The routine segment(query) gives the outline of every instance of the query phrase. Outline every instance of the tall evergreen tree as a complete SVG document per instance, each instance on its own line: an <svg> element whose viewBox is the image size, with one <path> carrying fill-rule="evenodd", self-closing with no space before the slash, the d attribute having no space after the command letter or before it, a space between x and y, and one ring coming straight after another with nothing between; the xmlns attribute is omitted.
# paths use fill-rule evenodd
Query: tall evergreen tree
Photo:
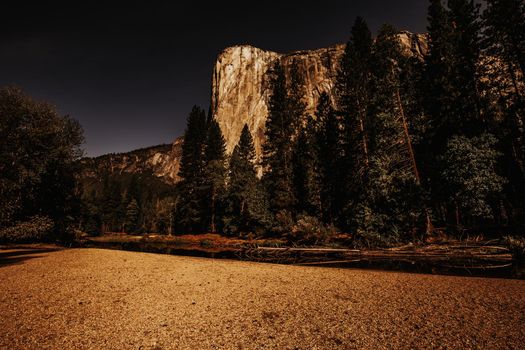
<svg viewBox="0 0 525 350"><path fill-rule="evenodd" d="M427 55L425 58L425 70L423 78L425 91L423 102L427 112L430 116L433 126L432 130L428 130L425 138L432 144L435 142L437 144L442 137L441 133L450 132L451 128L444 123L449 117L451 101L450 100L454 94L450 82L452 62L451 51L452 53L452 29L451 20L448 12L443 5L441 0L431 0L428 12L428 19L429 47ZM433 149L430 153L437 150L438 146Z"/></svg>
<svg viewBox="0 0 525 350"><path fill-rule="evenodd" d="M371 68L370 98L369 102L367 138L369 142L369 154L370 160L367 177L365 178L364 187L356 201L355 218L355 230L360 237L370 242L381 243L389 243L408 238L404 235L421 227L422 207L418 181L419 176L400 95L399 66L401 51L396 30L386 24L380 30L372 51Z"/></svg>
<svg viewBox="0 0 525 350"><path fill-rule="evenodd" d="M508 73L516 84L518 79L525 83L525 5L522 0L487 0L484 15L484 21L489 49L489 54L499 57L504 60Z"/></svg>
<svg viewBox="0 0 525 350"><path fill-rule="evenodd" d="M321 189L320 158L319 159L320 151L318 141L316 137L317 122L311 117L305 126L300 129L295 145L293 155L294 186L296 202L296 212L300 214L305 214L313 217L320 218L322 214Z"/></svg>
<svg viewBox="0 0 525 350"><path fill-rule="evenodd" d="M429 50L425 62L426 98L424 102L428 113L431 117L433 127L429 136L435 148L434 153L445 145L452 132L473 135L482 131L482 115L480 97L478 86L478 66L480 58L480 37L479 6L472 0L449 0L447 9L443 6L440 0L432 0L429 9Z"/></svg>
<svg viewBox="0 0 525 350"><path fill-rule="evenodd" d="M289 74L290 82L286 80L285 72L278 61L271 71L271 81L272 91L269 103L269 113L266 125L266 139L263 149L264 182L269 196L271 212L290 219L293 214L295 199L293 193L293 175L292 158L293 142L296 126L303 120L305 106L303 99L304 92L302 88L303 84L294 63Z"/></svg>
<svg viewBox="0 0 525 350"><path fill-rule="evenodd" d="M352 218L354 214L355 200L358 196L366 177L367 170L369 163L369 146L367 136L367 118L369 103L370 73L370 62L373 39L367 24L361 17L357 17L351 31L351 35L341 59L336 85L337 104L344 121L345 136L344 149L344 163L340 166L346 170L345 188L341 189L345 194L345 218ZM339 224L344 228L348 227L349 222L344 218Z"/></svg>
<svg viewBox="0 0 525 350"><path fill-rule="evenodd" d="M257 177L256 171L254 167L255 161L255 150L252 137L247 125L245 125L242 131L239 142L236 146L231 156L229 170L229 182L227 198L226 224L225 230L229 233L239 235L245 233L255 233L258 235L262 234L264 230L268 228L269 221L269 216L266 197L260 181Z"/></svg>
<svg viewBox="0 0 525 350"><path fill-rule="evenodd" d="M138 231L140 224L139 217L140 211L138 203L133 197L126 208L124 227L125 227L125 232L130 233L134 233Z"/></svg>
<svg viewBox="0 0 525 350"><path fill-rule="evenodd" d="M327 93L322 93L320 97L316 111L316 127L319 167L322 215L323 221L332 225L336 222L340 222L344 192L340 190L344 188L345 180L344 158L343 145L344 145L343 122L341 117L334 108Z"/></svg>
<svg viewBox="0 0 525 350"><path fill-rule="evenodd" d="M480 6L475 0L448 0L448 4L452 33L452 74L449 79L452 86L451 114L453 126L464 134L474 136L484 131L484 115L478 83L479 75L481 29L480 18Z"/></svg>
<svg viewBox="0 0 525 350"><path fill-rule="evenodd" d="M485 92L491 100L493 123L492 127L500 141L502 153L502 170L508 180L506 187L505 215L507 220L514 224L523 221L525 210L525 79L524 71L525 59L525 5L522 0L489 0L483 16L484 22L483 42L485 75L483 80Z"/></svg>
<svg viewBox="0 0 525 350"><path fill-rule="evenodd" d="M206 114L201 108L194 106L188 118L186 132L185 130L179 174L181 178L179 185L179 191L181 200L177 208L177 213L176 213L178 229L185 232L200 233L205 231L204 212L204 199L206 198L203 193L206 163L205 158L205 143L207 135L207 127Z"/></svg>
<svg viewBox="0 0 525 350"><path fill-rule="evenodd" d="M444 193L437 165L439 156L444 150L447 140L456 128L451 121L452 109L452 100L455 95L451 81L453 63L452 50L453 52L452 27L449 13L440 0L431 0L428 12L428 21L429 45L428 52L425 58L424 71L422 78L422 85L424 92L422 96L422 102L429 126L424 131L421 136L421 141L419 145L420 154L423 161L424 182L430 190L434 212L442 214L443 210L441 203L446 200L447 195ZM442 219L444 215L439 215Z"/></svg>
<svg viewBox="0 0 525 350"><path fill-rule="evenodd" d="M366 166L368 159L368 142L366 138L366 119L368 104L368 100L370 77L370 66L369 66L373 41L371 33L365 20L361 17L357 17L352 28L350 38L345 48L345 51L342 57L336 83L336 90L338 106L345 119L345 126L347 130L348 156L355 154L356 159L354 161L358 167Z"/></svg>
<svg viewBox="0 0 525 350"><path fill-rule="evenodd" d="M207 136L204 148L204 156L206 164L204 173L203 192L206 196L205 208L205 213L206 227L213 232L217 232L221 225L222 206L221 205L225 191L226 181L226 150L225 141L219 125L215 119L211 118L209 121Z"/></svg>
<svg viewBox="0 0 525 350"><path fill-rule="evenodd" d="M455 224L459 221L452 218L458 207L464 207L462 203L451 204L449 198L454 196L452 177L443 175L455 172L450 169L459 169L463 164L456 163L451 156L446 156L451 148L463 147L468 149L470 144L479 144L476 140L485 135L490 119L485 98L480 89L481 33L479 14L479 6L474 0L448 0L446 9L439 0L431 1L429 12L429 29L430 39L429 54L426 59L425 76L428 82L425 103L431 126L428 131L427 138L430 144L428 157L433 167L427 170L431 177L431 191L435 212L443 223ZM485 147L497 147L495 142L486 142ZM483 171L492 172L488 168ZM485 137L490 140L490 134ZM462 198L456 197L461 202ZM487 167L489 162L484 163Z"/></svg>
<svg viewBox="0 0 525 350"><path fill-rule="evenodd" d="M122 219L123 205L121 186L119 182L114 180L110 174L105 174L103 179L102 200L102 227L101 229L102 233L118 231L122 227L121 223Z"/></svg>

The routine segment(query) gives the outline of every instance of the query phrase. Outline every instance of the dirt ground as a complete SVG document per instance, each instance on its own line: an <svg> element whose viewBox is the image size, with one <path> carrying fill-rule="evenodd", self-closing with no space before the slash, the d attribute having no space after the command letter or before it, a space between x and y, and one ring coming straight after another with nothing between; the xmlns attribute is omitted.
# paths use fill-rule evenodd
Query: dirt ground
<svg viewBox="0 0 525 350"><path fill-rule="evenodd" d="M525 280L515 280L455 277L378 271L290 266L95 249L74 249L58 250L42 249L0 250L0 349L407 349L411 348L454 349L523 349L525 342Z"/></svg>

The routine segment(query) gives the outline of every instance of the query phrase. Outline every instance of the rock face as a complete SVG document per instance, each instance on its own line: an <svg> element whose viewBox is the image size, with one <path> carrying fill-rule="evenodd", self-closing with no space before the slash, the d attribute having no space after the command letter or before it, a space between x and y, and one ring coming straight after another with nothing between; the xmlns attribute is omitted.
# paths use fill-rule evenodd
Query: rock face
<svg viewBox="0 0 525 350"><path fill-rule="evenodd" d="M310 51L300 51L287 54L281 54L256 48L251 46L238 46L227 48L218 56L214 69L212 83L212 99L211 103L213 114L220 126L226 140L227 151L232 152L239 139L243 126L247 124L253 136L257 154L261 155L261 147L264 141L265 124L268 114L268 103L270 92L267 73L276 60L280 60L287 76L292 66L296 65L303 80L305 88L305 101L308 114L313 114L316 108L319 97L323 92L331 93L336 77L340 59L344 51L345 45L337 45L329 48ZM427 52L427 40L425 35L402 32L399 35L405 54L421 57Z"/></svg>
<svg viewBox="0 0 525 350"><path fill-rule="evenodd" d="M213 114L220 126L226 141L227 153L232 152L239 139L243 126L247 124L253 136L257 155L261 155L261 147L264 140L265 124L268 113L268 105L271 89L267 72L276 60L280 60L287 77L293 64L297 65L305 86L305 100L308 112L313 113L319 97L322 92L330 92L334 83L339 59L344 50L344 44L329 48L312 51L302 51L284 55L248 46L239 46L228 48L221 53L216 62L213 77L211 102Z"/></svg>
<svg viewBox="0 0 525 350"><path fill-rule="evenodd" d="M82 170L82 177L85 179L90 178L95 179L100 178L102 173L122 174L127 173L131 174L138 173L142 174L147 173L153 175L168 184L174 184L179 181L178 175L182 150L182 138L177 138L173 144L169 145L154 146L125 153L104 155L96 158L85 158L81 160Z"/></svg>
<svg viewBox="0 0 525 350"><path fill-rule="evenodd" d="M300 51L287 54L281 54L249 46L238 46L227 48L219 55L215 64L212 80L212 112L220 126L226 141L227 152L231 153L238 141L243 127L247 124L253 136L257 155L261 155L264 141L265 125L268 114L268 102L271 90L267 73L276 60L280 61L288 78L292 65L296 64L305 87L305 101L308 115L314 113L321 93L326 92L331 95L337 74L339 61L346 45L337 45L329 48L310 51ZM114 154L83 160L84 176L95 177L103 170L115 173L151 173L167 183L172 184L179 180L178 173L181 155L182 138L178 138L172 145L157 146L121 154ZM399 36L405 55L422 57L427 51L427 35L400 32Z"/></svg>

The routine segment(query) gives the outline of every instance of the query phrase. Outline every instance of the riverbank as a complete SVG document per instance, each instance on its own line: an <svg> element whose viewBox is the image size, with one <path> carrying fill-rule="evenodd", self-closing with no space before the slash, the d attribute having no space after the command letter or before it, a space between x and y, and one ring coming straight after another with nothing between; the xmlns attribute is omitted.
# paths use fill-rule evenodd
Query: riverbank
<svg viewBox="0 0 525 350"><path fill-rule="evenodd" d="M55 251L30 252L2 251L3 261L0 272L0 348L21 349L260 349L268 348L293 349L471 348L519 349L525 341L525 281L517 280L455 277L390 272L279 265L95 249L67 249ZM17 258L12 264L5 261Z"/></svg>
<svg viewBox="0 0 525 350"><path fill-rule="evenodd" d="M411 244L383 249L350 249L341 242L325 246L307 246L297 247L281 240L250 240L227 237L216 234L174 236L156 235L137 236L120 234L95 237L86 237L82 242L83 247L118 249L132 251L189 256L234 259L259 262L330 267L365 268L434 274L525 279L525 267L523 261L516 259L511 249L501 240L484 241L470 240L459 241L453 240L416 245Z"/></svg>

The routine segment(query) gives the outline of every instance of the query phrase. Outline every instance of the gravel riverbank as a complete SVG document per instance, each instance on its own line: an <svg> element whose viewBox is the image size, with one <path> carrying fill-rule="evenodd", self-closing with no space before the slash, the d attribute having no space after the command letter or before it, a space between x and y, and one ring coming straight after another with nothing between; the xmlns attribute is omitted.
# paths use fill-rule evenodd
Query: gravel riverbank
<svg viewBox="0 0 525 350"><path fill-rule="evenodd" d="M0 250L0 349L379 349L438 348L521 349L525 343L525 280L515 280L426 275L378 271L289 266L96 249Z"/></svg>

